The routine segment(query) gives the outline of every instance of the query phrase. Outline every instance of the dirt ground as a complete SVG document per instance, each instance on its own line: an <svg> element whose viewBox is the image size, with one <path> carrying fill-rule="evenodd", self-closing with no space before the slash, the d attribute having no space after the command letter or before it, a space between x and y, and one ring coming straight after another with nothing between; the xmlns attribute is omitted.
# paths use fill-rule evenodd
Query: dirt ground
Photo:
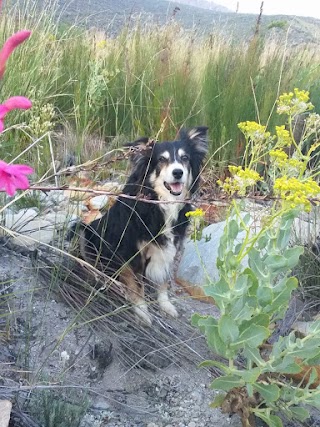
<svg viewBox="0 0 320 427"><path fill-rule="evenodd" d="M170 320L162 317L150 303L154 319L152 328L144 328L136 323L133 316L121 299L111 306L104 290L94 291L90 288L86 289L79 265L72 274L70 265L57 254L53 256L45 248L35 252L11 249L4 244L0 246L0 290L2 315L0 319L1 334L3 339L0 354L1 395L15 400L11 426L27 426L104 427L204 427L211 426L228 427L238 427L242 424L237 416L230 417L208 406L215 396L209 385L216 372L198 367L199 362L212 357L199 331L190 326L190 316L195 312L217 314L214 306L190 299L174 286L172 295L180 314L179 320ZM58 422L59 411L63 413L63 423ZM115 309L118 314L110 315ZM22 413L26 424L21 421Z"/></svg>

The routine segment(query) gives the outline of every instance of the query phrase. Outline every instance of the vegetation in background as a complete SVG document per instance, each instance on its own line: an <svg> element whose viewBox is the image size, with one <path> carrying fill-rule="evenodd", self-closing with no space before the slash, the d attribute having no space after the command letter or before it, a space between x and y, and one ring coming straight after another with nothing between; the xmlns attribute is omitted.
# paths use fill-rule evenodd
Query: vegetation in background
<svg viewBox="0 0 320 427"><path fill-rule="evenodd" d="M57 137L50 141L49 135L53 129L59 131L66 126L74 132L77 142L74 155L79 156L92 137L98 137L106 140L106 150L116 136L129 140L144 135L165 139L174 137L181 126L208 125L210 130L210 150L214 164L222 166L230 162L238 162L244 149L244 139L237 133L236 124L244 119L265 122L272 131L275 124L281 123L273 113L274 104L280 91L285 91L295 86L302 86L311 91L311 97L315 105L319 105L318 53L310 47L286 47L285 32L281 42L257 35L247 44L227 41L218 34L204 35L195 30L185 30L172 19L164 26L145 23L142 16L132 28L124 27L120 34L112 38L102 32L86 30L75 26L57 25L55 19L55 6L48 2L48 7L39 12L30 0L19 7L8 7L0 23L0 42L19 29L31 28L33 33L27 45L20 47L15 54L16 64L6 76L2 97L7 98L19 85L19 93L36 102L35 108L24 114L12 113L6 122L14 127L14 132L5 132L0 149L0 157L8 162L19 155L19 161L31 162L41 174L47 170L53 158L60 155L59 146L63 142Z"/></svg>

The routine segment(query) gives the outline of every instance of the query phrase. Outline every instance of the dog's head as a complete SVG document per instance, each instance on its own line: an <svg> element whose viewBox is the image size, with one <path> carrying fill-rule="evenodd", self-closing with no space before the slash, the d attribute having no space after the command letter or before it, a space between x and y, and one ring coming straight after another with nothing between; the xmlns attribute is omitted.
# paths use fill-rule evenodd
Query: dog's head
<svg viewBox="0 0 320 427"><path fill-rule="evenodd" d="M207 151L207 127L196 127L191 129L181 131L179 140L172 141L168 141L156 143L146 139L141 139L132 144L133 150L132 163L133 161L133 170L127 184L134 184L146 189L153 189L161 200L181 199L186 198L197 189L199 176L202 164Z"/></svg>

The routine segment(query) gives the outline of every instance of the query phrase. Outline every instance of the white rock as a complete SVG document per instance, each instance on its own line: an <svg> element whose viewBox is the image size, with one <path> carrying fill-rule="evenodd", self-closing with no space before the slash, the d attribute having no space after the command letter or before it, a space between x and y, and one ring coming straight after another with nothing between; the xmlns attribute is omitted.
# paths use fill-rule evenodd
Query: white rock
<svg viewBox="0 0 320 427"><path fill-rule="evenodd" d="M89 200L87 205L88 205L89 210L100 210L106 206L108 202L109 198L107 195L99 195L94 197L93 197Z"/></svg>
<svg viewBox="0 0 320 427"><path fill-rule="evenodd" d="M61 211L59 212L51 212L43 216L44 221L48 221L58 230L60 230L64 228L77 221L78 217L75 215L71 215L66 212Z"/></svg>
<svg viewBox="0 0 320 427"><path fill-rule="evenodd" d="M48 221L44 220L40 218L38 218L28 222L24 225L18 230L12 230L11 232L13 236L12 240L14 244L22 246L26 246L30 248L34 248L40 243L44 243L48 244L52 241L55 231L55 227Z"/></svg>
<svg viewBox="0 0 320 427"><path fill-rule="evenodd" d="M0 403L0 427L7 427L9 424L10 416L12 407L12 403L8 400L1 400Z"/></svg>
<svg viewBox="0 0 320 427"><path fill-rule="evenodd" d="M5 226L10 229L14 229L14 230L18 231L26 224L34 219L39 215L37 210L33 208L28 208L30 209L22 209L15 213L9 210L5 211Z"/></svg>
<svg viewBox="0 0 320 427"><path fill-rule="evenodd" d="M218 278L218 270L216 266L216 262L218 257L218 249L221 237L223 233L226 222L225 221L213 224L212 224L202 230L202 240L198 241L189 240L186 244L182 258L178 268L177 277L190 284L197 286L202 286L206 284L210 281L216 281ZM237 241L241 241L245 236L245 231L239 233Z"/></svg>

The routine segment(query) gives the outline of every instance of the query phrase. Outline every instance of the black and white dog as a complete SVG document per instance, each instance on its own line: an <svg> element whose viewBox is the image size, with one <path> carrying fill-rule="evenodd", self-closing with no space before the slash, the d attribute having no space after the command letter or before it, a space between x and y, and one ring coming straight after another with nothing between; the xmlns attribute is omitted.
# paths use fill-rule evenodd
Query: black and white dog
<svg viewBox="0 0 320 427"><path fill-rule="evenodd" d="M144 280L157 286L157 300L161 310L173 317L178 317L177 310L168 298L168 282L176 251L186 235L188 220L185 214L192 209L191 205L185 202L198 187L199 176L204 158L207 152L207 127L196 127L189 130L181 130L179 140L158 143L150 142L146 139L141 139L131 144L133 169L123 190L123 195L136 196L131 198L120 196L115 203L103 217L94 221L82 230L80 241L81 256L102 271L115 276L125 285L127 299L132 303L136 314L144 324L151 325L152 322L144 296ZM157 202L148 204L148 200Z"/></svg>

